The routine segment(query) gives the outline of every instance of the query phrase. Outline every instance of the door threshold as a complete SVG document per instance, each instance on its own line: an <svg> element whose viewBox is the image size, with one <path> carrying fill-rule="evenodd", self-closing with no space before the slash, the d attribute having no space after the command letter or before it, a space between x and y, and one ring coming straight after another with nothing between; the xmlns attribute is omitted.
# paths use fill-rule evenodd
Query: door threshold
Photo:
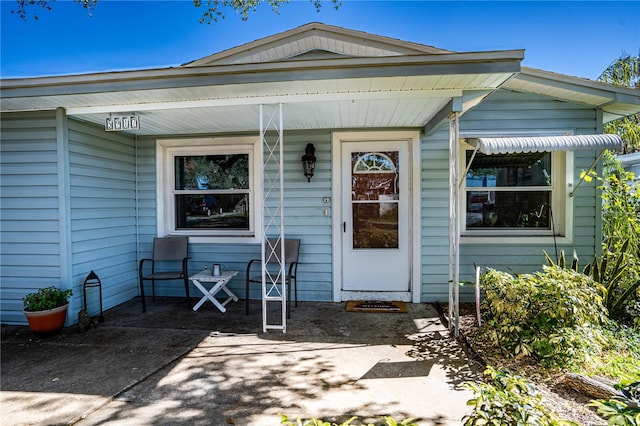
<svg viewBox="0 0 640 426"><path fill-rule="evenodd" d="M395 301L410 302L412 301L412 292L388 292L366 291L341 291L341 301L364 300Z"/></svg>

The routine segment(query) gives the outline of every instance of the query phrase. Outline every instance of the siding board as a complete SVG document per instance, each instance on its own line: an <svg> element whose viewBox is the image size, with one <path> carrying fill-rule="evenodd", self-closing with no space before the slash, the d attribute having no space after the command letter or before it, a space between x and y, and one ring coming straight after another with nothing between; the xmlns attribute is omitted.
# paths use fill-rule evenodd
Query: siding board
<svg viewBox="0 0 640 426"><path fill-rule="evenodd" d="M102 283L103 303L105 310L137 296L136 210L135 146L131 136L114 132L106 132L100 127L70 119L69 124L69 168L71 219L72 274L75 294L82 296L82 283L91 270L95 271ZM94 300L88 308L95 309L98 301Z"/></svg>
<svg viewBox="0 0 640 426"><path fill-rule="evenodd" d="M2 146L0 158L0 239L2 246L0 281L2 285L0 294L3 323L26 323L22 308L22 298L28 293L49 285L61 285L60 222L58 180L59 167L57 153L56 115L54 111L47 112L9 113L2 114L1 120L0 139Z"/></svg>

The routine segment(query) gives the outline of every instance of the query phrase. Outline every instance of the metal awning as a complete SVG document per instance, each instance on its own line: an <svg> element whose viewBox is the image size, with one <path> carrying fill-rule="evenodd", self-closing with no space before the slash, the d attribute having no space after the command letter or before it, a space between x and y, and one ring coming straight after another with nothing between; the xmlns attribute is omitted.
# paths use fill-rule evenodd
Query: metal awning
<svg viewBox="0 0 640 426"><path fill-rule="evenodd" d="M515 137L493 138L468 138L467 142L473 146L480 152L488 155L497 154L535 152L558 151L573 151L584 150L597 151L606 149L617 150L622 150L622 140L617 134L602 134L600 135L551 136L537 137Z"/></svg>

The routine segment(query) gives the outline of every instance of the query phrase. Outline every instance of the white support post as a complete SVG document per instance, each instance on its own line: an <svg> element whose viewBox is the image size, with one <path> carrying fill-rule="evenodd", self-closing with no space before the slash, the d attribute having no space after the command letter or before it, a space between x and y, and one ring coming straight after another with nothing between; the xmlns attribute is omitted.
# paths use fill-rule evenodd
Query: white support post
<svg viewBox="0 0 640 426"><path fill-rule="evenodd" d="M449 187L450 193L449 222L449 295L448 312L449 330L455 329L455 337L457 338L459 334L459 251L460 243L459 220L459 186L458 182L459 176L459 112L454 112L450 115L449 122L449 150L450 170Z"/></svg>
<svg viewBox="0 0 640 426"><path fill-rule="evenodd" d="M283 162L283 108L281 103L277 105L260 105L260 127L263 182L264 187L263 196L262 259L262 299L263 329L265 333L270 329L282 330L286 334L286 294L284 251L284 211L283 207L284 197ZM275 318L279 308L280 318ZM268 263L272 265L272 269L267 268ZM277 271L274 264L278 266Z"/></svg>

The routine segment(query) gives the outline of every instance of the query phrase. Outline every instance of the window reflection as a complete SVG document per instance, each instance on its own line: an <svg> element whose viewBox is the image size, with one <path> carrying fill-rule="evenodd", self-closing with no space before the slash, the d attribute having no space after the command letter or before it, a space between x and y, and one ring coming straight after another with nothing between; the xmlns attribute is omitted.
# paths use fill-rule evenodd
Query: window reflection
<svg viewBox="0 0 640 426"><path fill-rule="evenodd" d="M506 187L529 186L551 186L551 152L537 153L520 153L488 155L477 153L466 176L466 187ZM472 152L467 151L466 165L471 160Z"/></svg>
<svg viewBox="0 0 640 426"><path fill-rule="evenodd" d="M202 228L225 230L249 230L249 200L247 194L211 194L197 195L183 194L181 195L176 195L175 203L176 207L176 229L204 229Z"/></svg>
<svg viewBox="0 0 640 426"><path fill-rule="evenodd" d="M174 156L175 183L175 224L177 230L192 229L229 230L250 230L249 197L250 193L249 166L249 153L239 154L219 154L192 156Z"/></svg>
<svg viewBox="0 0 640 426"><path fill-rule="evenodd" d="M551 170L551 152L537 152L533 153L519 153L488 155L477 153L466 175L466 229L501 228L518 228L551 229L551 215L550 211L552 187ZM467 151L466 156L467 166L471 160L472 152Z"/></svg>
<svg viewBox="0 0 640 426"><path fill-rule="evenodd" d="M383 152L354 152L351 159L352 171L352 199L353 249L369 249L398 248L398 232L399 227L398 218L398 209L399 195L398 182L399 176L397 167L399 155L399 151L387 151Z"/></svg>

